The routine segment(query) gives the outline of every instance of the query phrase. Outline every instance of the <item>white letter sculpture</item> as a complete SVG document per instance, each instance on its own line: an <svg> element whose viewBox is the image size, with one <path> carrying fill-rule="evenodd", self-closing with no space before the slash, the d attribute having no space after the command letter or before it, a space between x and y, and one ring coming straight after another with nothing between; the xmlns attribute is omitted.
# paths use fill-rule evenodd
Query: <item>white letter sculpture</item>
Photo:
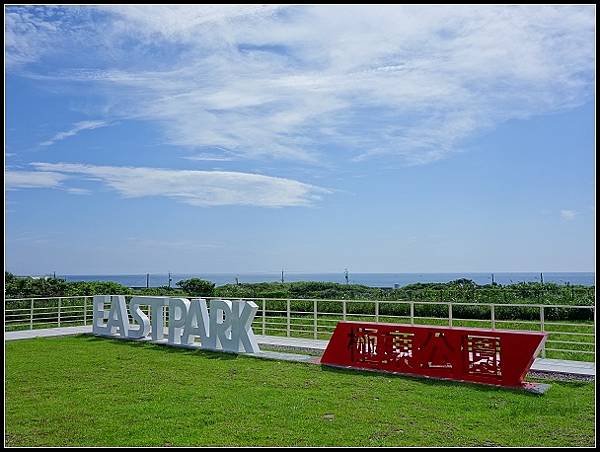
<svg viewBox="0 0 600 452"><path fill-rule="evenodd" d="M94 335L130 339L147 339L150 334L151 341L176 346L196 346L195 338L200 338L199 348L235 352L256 353L260 351L251 326L258 308L255 303L248 301L211 300L209 310L205 300L180 298L134 296L129 303L129 313L134 322L130 326L125 296L98 295L93 298L93 326L92 330ZM167 338L165 342L165 324L164 311L167 306ZM150 318L139 307L143 305L149 306ZM105 304L110 303L110 311L105 310Z"/></svg>
<svg viewBox="0 0 600 452"><path fill-rule="evenodd" d="M205 299L195 299L191 300L182 337L182 344L193 344L194 340L194 337L199 337L202 344L205 344L208 339L209 318L207 305Z"/></svg>
<svg viewBox="0 0 600 452"><path fill-rule="evenodd" d="M124 296L94 296L93 303L93 333L98 335L107 336L115 336L114 330L118 328L118 336L124 338L128 337L129 324ZM111 305L110 311L104 311L104 303L110 300ZM105 325L104 321L107 317L108 312L108 321Z"/></svg>
<svg viewBox="0 0 600 452"><path fill-rule="evenodd" d="M181 344L182 332L185 325L190 303L189 300L181 298L171 298L169 301L169 313L168 336L168 343L172 345Z"/></svg>
<svg viewBox="0 0 600 452"><path fill-rule="evenodd" d="M257 342L253 333L251 325L257 311L259 307L254 302L250 301L245 302L239 301L232 301L232 324L231 331L232 351L252 353L255 350L259 350Z"/></svg>
<svg viewBox="0 0 600 452"><path fill-rule="evenodd" d="M110 334L104 320L108 318L109 311L106 311L104 308L106 303L110 301L110 296L106 295L97 295L93 297L93 322L92 331L94 335L105 335L109 336Z"/></svg>
<svg viewBox="0 0 600 452"><path fill-rule="evenodd" d="M147 304L143 297L132 297L132 298L129 304L129 311L135 323L139 324L139 329L129 329L129 338L138 339L144 338L149 334L150 330L150 322L148 316L141 311L140 305L144 305Z"/></svg>

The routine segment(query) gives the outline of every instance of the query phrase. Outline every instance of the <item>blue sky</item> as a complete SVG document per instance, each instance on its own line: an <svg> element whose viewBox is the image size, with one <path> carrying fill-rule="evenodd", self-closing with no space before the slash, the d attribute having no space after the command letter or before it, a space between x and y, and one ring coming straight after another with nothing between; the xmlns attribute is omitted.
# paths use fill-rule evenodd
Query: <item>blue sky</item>
<svg viewBox="0 0 600 452"><path fill-rule="evenodd" d="M6 57L5 237L7 270L20 274L56 273L65 274L172 272L275 272L281 270L314 272L412 272L595 271L595 7L543 6L514 7L286 6L202 6L9 7L5 9Z"/></svg>

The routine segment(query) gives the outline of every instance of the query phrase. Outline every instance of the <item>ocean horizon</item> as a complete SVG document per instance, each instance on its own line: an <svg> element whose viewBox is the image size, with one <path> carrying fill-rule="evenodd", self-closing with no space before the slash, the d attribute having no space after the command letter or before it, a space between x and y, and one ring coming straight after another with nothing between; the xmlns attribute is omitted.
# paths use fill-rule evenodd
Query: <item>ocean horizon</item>
<svg viewBox="0 0 600 452"><path fill-rule="evenodd" d="M373 287L392 287L396 285L400 287L415 283L442 283L464 278L472 280L479 285L491 284L493 274L494 282L504 285L522 282L540 282L542 277L544 282L548 283L595 286L595 272L540 272L493 272L486 273L480 272L474 273L464 272L462 273L348 273L348 280L349 284L360 284ZM218 285L237 283L281 282L281 272L275 273L248 273L171 273L171 286L175 287L177 282L184 279L197 278L208 280ZM147 281L147 274L124 274L110 275L106 274L86 275L57 275L56 278L62 278L68 281L111 281L130 287L146 287ZM283 272L284 282L314 281L346 283L344 272L319 273ZM169 273L163 274L149 274L148 283L149 287L169 286Z"/></svg>

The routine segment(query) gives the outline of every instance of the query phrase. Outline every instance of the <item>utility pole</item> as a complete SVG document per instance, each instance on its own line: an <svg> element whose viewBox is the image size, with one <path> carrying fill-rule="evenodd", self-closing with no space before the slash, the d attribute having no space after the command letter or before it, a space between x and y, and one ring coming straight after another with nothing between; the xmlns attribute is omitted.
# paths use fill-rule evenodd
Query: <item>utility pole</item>
<svg viewBox="0 0 600 452"><path fill-rule="evenodd" d="M494 278L494 274L492 273L491 275L492 285L496 284L495 283Z"/></svg>
<svg viewBox="0 0 600 452"><path fill-rule="evenodd" d="M281 274L281 283L284 283L284 269L282 269Z"/></svg>
<svg viewBox="0 0 600 452"><path fill-rule="evenodd" d="M347 286L349 283L349 281L348 270L346 267L345 272L345 279Z"/></svg>
<svg viewBox="0 0 600 452"><path fill-rule="evenodd" d="M53 279L56 279L56 273L54 270L53 275Z"/></svg>
<svg viewBox="0 0 600 452"><path fill-rule="evenodd" d="M146 288L149 288L149 273L147 273L146 278Z"/></svg>
<svg viewBox="0 0 600 452"><path fill-rule="evenodd" d="M543 275L543 273L540 273L540 280L542 285L544 284Z"/></svg>

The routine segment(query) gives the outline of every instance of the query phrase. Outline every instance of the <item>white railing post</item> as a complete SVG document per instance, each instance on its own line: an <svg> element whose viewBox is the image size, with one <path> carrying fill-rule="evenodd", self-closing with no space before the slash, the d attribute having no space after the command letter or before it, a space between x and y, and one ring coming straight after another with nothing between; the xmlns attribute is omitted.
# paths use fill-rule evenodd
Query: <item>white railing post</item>
<svg viewBox="0 0 600 452"><path fill-rule="evenodd" d="M84 297L84 326L88 325L87 324L87 297Z"/></svg>
<svg viewBox="0 0 600 452"><path fill-rule="evenodd" d="M414 325L414 302L411 301L410 304L410 317L411 325Z"/></svg>
<svg viewBox="0 0 600 452"><path fill-rule="evenodd" d="M314 339L317 339L318 335L317 334L317 300L315 300L313 301L314 309L314 319L313 324L314 328L313 335Z"/></svg>
<svg viewBox="0 0 600 452"><path fill-rule="evenodd" d="M30 312L30 330L34 329L33 328L34 309L34 300L32 297L31 301Z"/></svg>
<svg viewBox="0 0 600 452"><path fill-rule="evenodd" d="M347 304L345 300L342 301L343 313L343 320L346 321L347 308Z"/></svg>
<svg viewBox="0 0 600 452"><path fill-rule="evenodd" d="M491 306L491 328L494 329L495 329L495 306L493 303Z"/></svg>
<svg viewBox="0 0 600 452"><path fill-rule="evenodd" d="M541 332L544 332L545 330L544 319L544 305L540 306L540 326ZM545 341L543 347L542 345L541 356L543 358L545 358L546 353L545 352Z"/></svg>
<svg viewBox="0 0 600 452"><path fill-rule="evenodd" d="M377 299L375 302L375 322L378 323L379 323L379 302Z"/></svg>
<svg viewBox="0 0 600 452"><path fill-rule="evenodd" d="M58 327L62 326L61 325L61 298L58 298Z"/></svg>
<svg viewBox="0 0 600 452"><path fill-rule="evenodd" d="M262 299L262 334L263 336L266 335L266 300L264 299Z"/></svg>
<svg viewBox="0 0 600 452"><path fill-rule="evenodd" d="M291 333L291 316L290 301L288 298L287 303L287 337L290 337Z"/></svg>
<svg viewBox="0 0 600 452"><path fill-rule="evenodd" d="M452 303L449 303L448 306L448 313L449 327L452 327L453 325L453 307Z"/></svg>

